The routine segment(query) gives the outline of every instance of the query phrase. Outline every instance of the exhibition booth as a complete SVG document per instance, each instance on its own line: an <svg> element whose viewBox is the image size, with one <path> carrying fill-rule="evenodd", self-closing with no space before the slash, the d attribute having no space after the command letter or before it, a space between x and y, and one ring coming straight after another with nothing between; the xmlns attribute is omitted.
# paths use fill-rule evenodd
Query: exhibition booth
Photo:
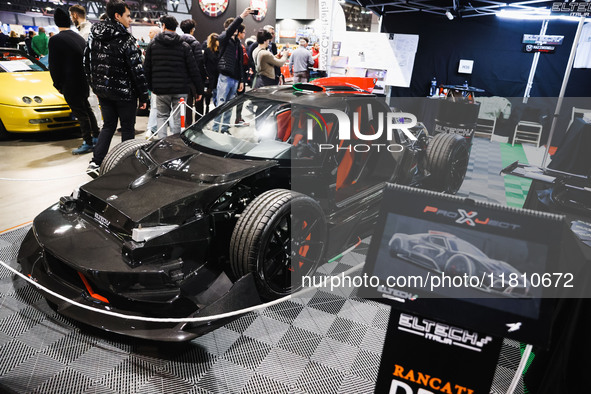
<svg viewBox="0 0 591 394"><path fill-rule="evenodd" d="M28 199L13 184L55 182L62 198L32 203L25 223L0 221L0 391L47 393L388 393L392 394L585 393L586 350L591 250L591 97L591 12L584 3L460 1L439 1L225 0L143 7L133 3L136 19L130 30L142 48L149 46L148 32L160 13L197 21L195 36L201 43L248 7L257 11L244 18L246 38L271 25L275 32L273 43L293 54L302 39L319 44L308 82L295 83L289 66L282 68L278 84L246 91L185 126L186 102L179 103L183 132L158 140L136 129L136 138L111 147L96 177L58 174L64 152L31 161L20 174L0 165L0 186L7 201ZM18 126L23 104L41 105L46 96L25 94L17 105L3 102L7 89L0 94L0 156L28 145L50 145L34 136L19 141ZM0 58L0 77L16 79L50 73L35 59L3 47ZM28 25L18 24L33 14L13 15L0 7L3 34L53 27L44 12ZM63 114L52 135L72 126L75 118ZM46 115L39 127L36 131L50 131L51 115ZM94 6L91 21L103 10Z"/></svg>

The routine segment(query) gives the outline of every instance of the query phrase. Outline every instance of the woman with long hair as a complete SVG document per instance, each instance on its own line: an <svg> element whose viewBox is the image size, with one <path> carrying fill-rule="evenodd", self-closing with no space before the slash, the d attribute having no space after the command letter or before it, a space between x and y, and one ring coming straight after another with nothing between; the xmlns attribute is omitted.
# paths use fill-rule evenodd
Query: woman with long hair
<svg viewBox="0 0 591 394"><path fill-rule="evenodd" d="M207 81L205 85L206 90L205 95L205 113L209 112L209 105L213 96L214 106L216 102L216 90L219 73L217 65L219 57L219 50L218 33L212 33L207 37L206 46L204 50L204 63L207 76Z"/></svg>
<svg viewBox="0 0 591 394"><path fill-rule="evenodd" d="M278 84L278 80L275 79L275 66L280 67L287 61L288 55L288 51L283 51L281 58L276 58L268 49L270 41L273 37L270 33L264 30L260 30L257 34L257 41L258 45L253 52L253 60L256 67L256 79L253 87L256 88Z"/></svg>

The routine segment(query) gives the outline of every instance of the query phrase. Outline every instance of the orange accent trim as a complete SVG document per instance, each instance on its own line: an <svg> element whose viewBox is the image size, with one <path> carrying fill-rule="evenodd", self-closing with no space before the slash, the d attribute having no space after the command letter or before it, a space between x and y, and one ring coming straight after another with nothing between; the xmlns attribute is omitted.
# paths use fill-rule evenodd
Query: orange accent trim
<svg viewBox="0 0 591 394"><path fill-rule="evenodd" d="M88 281L84 276L82 273L78 272L78 276L79 275L91 297L103 302L108 303L110 302L104 297L98 294L94 293Z"/></svg>
<svg viewBox="0 0 591 394"><path fill-rule="evenodd" d="M1 231L0 230L0 234L17 228L28 224L33 222L31 221L33 220L26 222L12 227Z"/></svg>
<svg viewBox="0 0 591 394"><path fill-rule="evenodd" d="M488 224L488 223L490 219L491 218L488 218L484 221L482 221L478 219L475 219L475 222L479 224Z"/></svg>
<svg viewBox="0 0 591 394"><path fill-rule="evenodd" d="M284 142L288 140L291 134L292 129L291 114L291 110L287 110L277 115L277 137Z"/></svg>

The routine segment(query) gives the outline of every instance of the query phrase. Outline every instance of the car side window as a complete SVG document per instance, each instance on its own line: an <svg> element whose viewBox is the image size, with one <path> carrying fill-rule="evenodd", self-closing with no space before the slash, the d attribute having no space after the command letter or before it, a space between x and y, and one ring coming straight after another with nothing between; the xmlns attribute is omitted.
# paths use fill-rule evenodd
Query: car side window
<svg viewBox="0 0 591 394"><path fill-rule="evenodd" d="M434 244L445 248L446 246L445 240L443 238L439 237L432 237L434 236L430 237L430 241Z"/></svg>

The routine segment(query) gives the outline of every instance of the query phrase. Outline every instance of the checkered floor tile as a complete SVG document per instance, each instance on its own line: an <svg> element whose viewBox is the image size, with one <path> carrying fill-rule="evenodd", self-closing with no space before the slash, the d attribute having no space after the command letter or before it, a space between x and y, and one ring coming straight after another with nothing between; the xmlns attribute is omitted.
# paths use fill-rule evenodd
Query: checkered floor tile
<svg viewBox="0 0 591 394"><path fill-rule="evenodd" d="M246 315L189 343L180 344L161 344L114 335L79 324L54 312L37 292L23 280L15 279L8 270L0 268L0 391L23 393L200 393L372 393L374 388L390 311L388 306L356 297L355 289L344 287L332 292L322 288L309 292L305 298L296 298ZM472 149L469 172L459 194L506 204L503 178L498 174L503 165L499 146L484 139L475 139ZM519 345L505 341L495 377L495 392L506 390L519 360ZM335 275L359 267L364 261L369 242L367 238L352 252L320 269L321 275ZM28 227L23 227L0 235L0 259L17 267L16 254Z"/></svg>

